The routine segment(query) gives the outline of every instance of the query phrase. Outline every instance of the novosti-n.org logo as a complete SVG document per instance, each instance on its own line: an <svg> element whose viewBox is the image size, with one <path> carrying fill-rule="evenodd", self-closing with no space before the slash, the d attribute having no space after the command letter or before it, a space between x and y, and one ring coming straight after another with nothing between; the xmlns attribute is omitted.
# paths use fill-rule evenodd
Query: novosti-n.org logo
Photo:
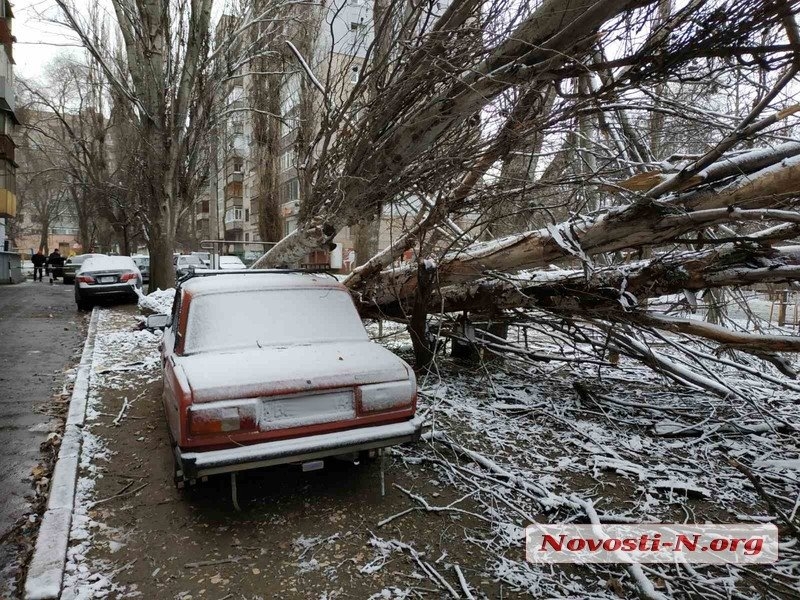
<svg viewBox="0 0 800 600"><path fill-rule="evenodd" d="M604 525L574 524L552 525L533 524L526 527L526 556L528 561L535 563L668 563L681 562L707 564L757 564L772 563L778 560L778 530L774 524L620 524Z"/></svg>

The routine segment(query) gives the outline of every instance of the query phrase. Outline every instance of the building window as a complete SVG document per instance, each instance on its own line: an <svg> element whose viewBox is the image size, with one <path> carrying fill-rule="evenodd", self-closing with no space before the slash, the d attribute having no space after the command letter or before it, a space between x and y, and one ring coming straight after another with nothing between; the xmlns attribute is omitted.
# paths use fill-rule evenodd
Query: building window
<svg viewBox="0 0 800 600"><path fill-rule="evenodd" d="M279 161L279 171L283 172L295 166L295 153L293 149L290 149L281 154Z"/></svg>
<svg viewBox="0 0 800 600"><path fill-rule="evenodd" d="M353 66L351 70L350 79L351 83L357 83L359 78L359 67L357 66Z"/></svg>
<svg viewBox="0 0 800 600"><path fill-rule="evenodd" d="M234 120L232 123L232 130L234 134L243 134L244 132L244 124L242 120Z"/></svg>
<svg viewBox="0 0 800 600"><path fill-rule="evenodd" d="M234 158L232 164L234 174L235 173L242 173L243 171L243 159L241 158Z"/></svg>
<svg viewBox="0 0 800 600"><path fill-rule="evenodd" d="M287 78L281 89L281 115L287 115L299 104L300 98L300 74L294 73Z"/></svg>
<svg viewBox="0 0 800 600"><path fill-rule="evenodd" d="M286 182L281 186L280 195L280 203L284 203L299 200L300 196L299 189L299 180L295 178Z"/></svg>
<svg viewBox="0 0 800 600"><path fill-rule="evenodd" d="M245 233L244 238L246 239L244 240L250 242L250 235L249 233Z"/></svg>
<svg viewBox="0 0 800 600"><path fill-rule="evenodd" d="M284 236L287 236L297 229L297 218L290 218L285 220L284 225Z"/></svg>
<svg viewBox="0 0 800 600"><path fill-rule="evenodd" d="M285 136L292 132L298 125L298 117L291 115L287 115L282 118L280 122L280 135Z"/></svg>
<svg viewBox="0 0 800 600"><path fill-rule="evenodd" d="M245 209L245 215L244 219L249 222L250 220L250 211L249 209Z"/></svg>
<svg viewBox="0 0 800 600"><path fill-rule="evenodd" d="M243 218L243 209L239 208L231 208L226 211L225 216L225 223L230 223L236 221L241 221Z"/></svg>

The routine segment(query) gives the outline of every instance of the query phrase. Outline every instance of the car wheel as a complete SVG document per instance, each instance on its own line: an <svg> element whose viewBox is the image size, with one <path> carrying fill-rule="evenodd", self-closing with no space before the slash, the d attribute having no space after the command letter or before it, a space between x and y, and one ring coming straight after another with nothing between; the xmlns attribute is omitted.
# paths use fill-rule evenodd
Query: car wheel
<svg viewBox="0 0 800 600"><path fill-rule="evenodd" d="M75 293L75 300L77 307L78 311L88 311L92 309L92 303L88 300L81 297L80 293L79 293L76 288Z"/></svg>

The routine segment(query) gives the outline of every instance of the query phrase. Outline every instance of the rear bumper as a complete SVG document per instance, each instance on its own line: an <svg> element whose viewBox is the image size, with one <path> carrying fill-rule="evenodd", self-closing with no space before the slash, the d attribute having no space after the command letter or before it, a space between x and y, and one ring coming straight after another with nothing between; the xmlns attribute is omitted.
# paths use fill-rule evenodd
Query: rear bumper
<svg viewBox="0 0 800 600"><path fill-rule="evenodd" d="M370 426L351 430L315 435L292 439L267 442L228 449L194 452L185 452L176 446L175 451L176 457L186 478L196 478L210 475L290 463L305 462L321 458L365 450L382 448L420 439L422 419L414 418L405 422L386 425Z"/></svg>
<svg viewBox="0 0 800 600"><path fill-rule="evenodd" d="M111 296L123 297L121 296L130 297L137 296L133 286L129 283L122 283L118 284L111 284L87 285L78 287L79 293L81 297L86 298L113 297Z"/></svg>

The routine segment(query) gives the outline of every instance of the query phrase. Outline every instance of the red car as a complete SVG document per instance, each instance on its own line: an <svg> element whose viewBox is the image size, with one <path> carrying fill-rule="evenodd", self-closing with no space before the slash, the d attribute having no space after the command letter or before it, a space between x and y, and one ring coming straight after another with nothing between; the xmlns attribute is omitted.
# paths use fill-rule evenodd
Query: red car
<svg viewBox="0 0 800 600"><path fill-rule="evenodd" d="M166 326L161 348L164 380L163 401L177 464L177 483L209 475L286 463L300 463L309 468L322 467L318 459L338 455L351 455L418 439L422 423L415 417L417 390L414 372L403 360L369 339L346 288L331 277L318 274L272 271L202 271L183 281L177 289L171 318L158 314L147 319L150 327Z"/></svg>

